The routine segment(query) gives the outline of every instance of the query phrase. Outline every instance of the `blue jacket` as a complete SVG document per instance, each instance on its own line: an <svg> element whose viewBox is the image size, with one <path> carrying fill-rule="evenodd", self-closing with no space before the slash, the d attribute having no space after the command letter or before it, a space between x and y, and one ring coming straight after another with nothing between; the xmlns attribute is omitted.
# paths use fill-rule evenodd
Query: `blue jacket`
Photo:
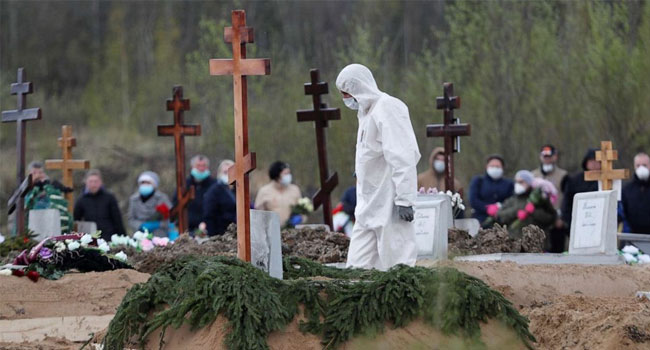
<svg viewBox="0 0 650 350"><path fill-rule="evenodd" d="M215 181L213 185L207 191L203 198L203 219L206 224L209 236L219 235L223 234L231 223L236 222L236 200L229 186L219 181Z"/></svg>
<svg viewBox="0 0 650 350"><path fill-rule="evenodd" d="M356 206L356 186L352 186L345 191L341 200L343 207L343 211L350 216L351 219L354 220L354 214Z"/></svg>
<svg viewBox="0 0 650 350"><path fill-rule="evenodd" d="M208 190L217 180L211 176L200 182L195 181L191 175L186 180L186 190L189 190L190 186L194 184L195 190L195 198L189 202L187 206L188 226L189 231L191 232L197 229L199 224L203 221L203 199ZM174 195L172 204L177 205L177 196Z"/></svg>
<svg viewBox="0 0 650 350"><path fill-rule="evenodd" d="M629 226L630 232L628 233L641 233L650 234L650 181L641 181L635 174L633 180L625 186L622 191L622 204L624 217Z"/></svg>
<svg viewBox="0 0 650 350"><path fill-rule="evenodd" d="M479 222L484 222L487 217L486 206L492 204L499 202L504 202L505 200L513 195L514 187L514 183L511 179L502 178L498 180L494 180L486 174L480 176L476 176L471 180L470 187L470 203L474 211L472 216L480 221Z"/></svg>

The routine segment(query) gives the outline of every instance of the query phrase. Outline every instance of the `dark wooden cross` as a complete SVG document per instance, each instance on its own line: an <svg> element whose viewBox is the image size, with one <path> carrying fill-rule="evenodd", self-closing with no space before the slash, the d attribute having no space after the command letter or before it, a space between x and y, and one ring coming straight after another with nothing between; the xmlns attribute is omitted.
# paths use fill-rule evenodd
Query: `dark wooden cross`
<svg viewBox="0 0 650 350"><path fill-rule="evenodd" d="M8 215L11 215L18 206L18 203L20 199L25 197L33 187L32 175L28 174L24 180L11 196L7 203L8 207Z"/></svg>
<svg viewBox="0 0 650 350"><path fill-rule="evenodd" d="M318 69L311 69L310 73L311 77L311 83L304 83L305 95L312 95L313 110L297 110L297 122L315 121L316 138L319 166L321 188L315 194L312 199L316 210L322 205L323 211L324 222L333 230L331 198L330 195L338 184L338 176L335 171L330 177L328 167L326 129L330 120L340 120L340 110L337 108L327 108L327 105L321 101L321 95L328 94L328 83L319 81L319 73Z"/></svg>
<svg viewBox="0 0 650 350"><path fill-rule="evenodd" d="M232 14L232 26L224 29L224 42L232 44L233 59L209 59L210 75L233 75L234 109L235 133L235 163L229 170L229 183L236 185L238 258L247 262L251 260L250 235L250 200L249 173L256 168L255 152L249 152L248 139L247 83L246 76L253 75L270 75L270 59L246 59L246 43L254 43L254 28L246 26L245 10L234 10Z"/></svg>
<svg viewBox="0 0 650 350"><path fill-rule="evenodd" d="M626 179L630 177L629 169L613 169L613 162L618 159L618 155L617 151L613 149L611 141L602 141L600 150L596 152L596 160L601 163L601 170L597 170L585 171L584 176L585 181L600 181L602 184L602 190L604 191L613 189L613 180Z"/></svg>
<svg viewBox="0 0 650 350"><path fill-rule="evenodd" d="M26 133L26 121L41 119L41 108L35 108L25 109L26 105L26 95L33 93L33 84L30 82L25 82L26 76L22 67L17 70L17 82L11 84L11 95L17 95L17 110L2 111L1 120L3 123L10 122L16 122L17 127L16 132L17 171L16 176L17 184L20 185L23 181L25 177L25 155ZM16 204L17 208L16 221L16 234L21 235L25 232L24 209L24 196L19 196Z"/></svg>
<svg viewBox="0 0 650 350"><path fill-rule="evenodd" d="M188 229L188 220L186 207L195 196L194 186L191 186L189 190L185 190L185 183L186 179L185 172L185 153L184 136L197 136L201 135L201 129L200 125L185 125L183 118L183 111L190 110L190 99L183 99L183 91L182 86L174 86L173 91L173 98L166 101L167 110L174 112L174 124L170 125L158 125L158 136L173 136L175 144L176 174L176 193L177 203L171 211L171 217L178 217L178 227L179 233L185 233Z"/></svg>
<svg viewBox="0 0 650 350"><path fill-rule="evenodd" d="M453 95L453 84L448 82L443 84L443 88L444 96L436 98L437 109L442 109L444 113L444 117L443 124L427 125L427 137L444 137L445 161L445 180L446 190L455 191L454 184L454 173L453 152L460 152L460 136L469 136L471 133L471 126L468 124L461 124L459 119L454 117L454 109L460 109L461 98Z"/></svg>
<svg viewBox="0 0 650 350"><path fill-rule="evenodd" d="M89 169L91 163L87 160L78 160L72 159L72 148L76 146L76 139L72 135L72 127L68 125L62 125L62 137L59 137L57 142L59 147L62 148L62 159L48 160L45 161L45 165L46 169L58 169L62 170L63 174L62 180L64 185L72 189L74 187L73 178L73 170ZM73 191L65 193L65 197L68 202L68 209L71 214L73 213L74 203L74 198Z"/></svg>

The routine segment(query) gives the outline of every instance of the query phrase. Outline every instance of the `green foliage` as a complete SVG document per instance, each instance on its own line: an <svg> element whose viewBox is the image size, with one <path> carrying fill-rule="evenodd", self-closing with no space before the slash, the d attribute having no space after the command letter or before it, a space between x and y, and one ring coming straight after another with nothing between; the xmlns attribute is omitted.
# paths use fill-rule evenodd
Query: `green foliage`
<svg viewBox="0 0 650 350"><path fill-rule="evenodd" d="M19 235L11 237L6 237L5 241L0 244L0 257L5 257L11 252L19 252L34 247L38 242L33 239L37 236L34 233L28 230L26 236Z"/></svg>
<svg viewBox="0 0 650 350"><path fill-rule="evenodd" d="M166 327L177 328L186 323L194 330L211 324L220 314L228 320L228 330L225 345L230 349L269 349L265 339L269 333L282 328L297 315L302 304L307 321L299 324L301 331L321 335L324 348L333 349L357 335L382 331L388 321L396 327L404 327L417 317L448 334L456 334L479 341L480 323L492 318L499 319L514 330L528 347L535 340L528 328L528 320L519 314L509 301L479 280L451 268L425 268L400 265L387 272L337 269L320 265L308 260L292 257L284 259L285 280L275 280L251 265L230 257L194 257L190 256L166 266L153 275L147 283L135 285L127 294L110 324L104 343L106 349L121 349L127 342L135 340L141 343L155 330L162 329L161 348Z"/></svg>

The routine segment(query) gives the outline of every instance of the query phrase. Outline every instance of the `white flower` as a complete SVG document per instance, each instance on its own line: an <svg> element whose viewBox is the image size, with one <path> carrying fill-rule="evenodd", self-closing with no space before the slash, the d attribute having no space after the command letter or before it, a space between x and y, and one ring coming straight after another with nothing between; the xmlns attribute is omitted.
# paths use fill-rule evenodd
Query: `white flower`
<svg viewBox="0 0 650 350"><path fill-rule="evenodd" d="M71 239L66 239L65 242L67 244L71 243L72 242L74 241Z"/></svg>
<svg viewBox="0 0 650 350"><path fill-rule="evenodd" d="M60 253L66 249L66 244L64 242L58 241L54 246L56 252Z"/></svg>
<svg viewBox="0 0 650 350"><path fill-rule="evenodd" d="M73 251L79 248L82 245L79 242L75 241L68 243L67 248L69 249L67 250Z"/></svg>
<svg viewBox="0 0 650 350"><path fill-rule="evenodd" d="M644 254L642 254L637 257L639 262L639 263L643 264L650 263L650 255Z"/></svg>
<svg viewBox="0 0 650 350"><path fill-rule="evenodd" d="M115 254L115 258L122 261L126 261L127 259L127 255L122 251L118 252L120 253Z"/></svg>
<svg viewBox="0 0 650 350"><path fill-rule="evenodd" d="M5 237L1 234L0 235L0 244L4 242L5 241Z"/></svg>
<svg viewBox="0 0 650 350"><path fill-rule="evenodd" d="M449 190L448 189L445 193L447 196L452 197L453 197L453 193Z"/></svg>
<svg viewBox="0 0 650 350"><path fill-rule="evenodd" d="M93 239L91 235L89 234L84 234L79 241L81 244L81 246L85 247L93 241Z"/></svg>
<svg viewBox="0 0 650 350"><path fill-rule="evenodd" d="M629 263L635 263L637 262L637 258L631 254L629 253L624 253L623 256L626 262Z"/></svg>
<svg viewBox="0 0 650 350"><path fill-rule="evenodd" d="M465 205L464 204L460 204L459 206L460 210L465 210Z"/></svg>
<svg viewBox="0 0 650 350"><path fill-rule="evenodd" d="M628 253L634 255L638 254L639 253L639 249L636 247L632 245L627 245L621 250L625 253Z"/></svg>
<svg viewBox="0 0 650 350"><path fill-rule="evenodd" d="M107 243L104 239L100 238L98 238L97 241L97 245L99 246L104 244L108 244Z"/></svg>
<svg viewBox="0 0 650 350"><path fill-rule="evenodd" d="M133 238L139 241L145 238L147 238L146 237L145 233L141 231L138 231L133 234Z"/></svg>
<svg viewBox="0 0 650 350"><path fill-rule="evenodd" d="M137 240L133 239L128 239L127 244L128 245L132 246L133 247L137 248L139 244Z"/></svg>
<svg viewBox="0 0 650 350"><path fill-rule="evenodd" d="M111 250L110 249L109 245L105 242L102 242L104 243L98 245L98 249L104 253L106 253Z"/></svg>
<svg viewBox="0 0 650 350"><path fill-rule="evenodd" d="M12 270L8 269L3 269L1 270L0 271L0 276L11 276L12 274Z"/></svg>

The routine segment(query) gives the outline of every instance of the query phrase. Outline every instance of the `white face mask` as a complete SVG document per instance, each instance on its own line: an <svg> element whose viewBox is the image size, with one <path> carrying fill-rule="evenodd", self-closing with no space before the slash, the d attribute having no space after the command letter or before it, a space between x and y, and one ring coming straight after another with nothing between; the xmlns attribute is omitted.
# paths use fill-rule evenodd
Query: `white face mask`
<svg viewBox="0 0 650 350"><path fill-rule="evenodd" d="M643 181L647 181L650 177L650 169L642 165L637 168L636 167L635 173L638 178Z"/></svg>
<svg viewBox="0 0 650 350"><path fill-rule="evenodd" d="M218 176L218 180L225 184L229 184L228 183L229 178L227 174L222 174Z"/></svg>
<svg viewBox="0 0 650 350"><path fill-rule="evenodd" d="M487 169L487 173L492 179L496 180L500 179L503 175L503 169L499 167L488 167Z"/></svg>
<svg viewBox="0 0 650 350"><path fill-rule="evenodd" d="M552 164L543 164L542 167L543 172L545 173L549 173L553 171L554 169L554 165Z"/></svg>
<svg viewBox="0 0 650 350"><path fill-rule="evenodd" d="M441 160L435 160L433 163L433 167L435 171L439 173L443 173L445 170L445 162Z"/></svg>
<svg viewBox="0 0 650 350"><path fill-rule="evenodd" d="M292 174L284 174L286 175L282 175L280 179L280 183L285 186L287 186L291 184L292 182Z"/></svg>
<svg viewBox="0 0 650 350"><path fill-rule="evenodd" d="M516 195L520 195L525 193L527 189L526 186L523 185L519 183L515 183L514 188L514 192Z"/></svg>
<svg viewBox="0 0 650 350"><path fill-rule="evenodd" d="M343 98L343 101L345 105L349 108L353 110L357 110L359 109L359 105L357 101L352 97L347 97L349 98Z"/></svg>

